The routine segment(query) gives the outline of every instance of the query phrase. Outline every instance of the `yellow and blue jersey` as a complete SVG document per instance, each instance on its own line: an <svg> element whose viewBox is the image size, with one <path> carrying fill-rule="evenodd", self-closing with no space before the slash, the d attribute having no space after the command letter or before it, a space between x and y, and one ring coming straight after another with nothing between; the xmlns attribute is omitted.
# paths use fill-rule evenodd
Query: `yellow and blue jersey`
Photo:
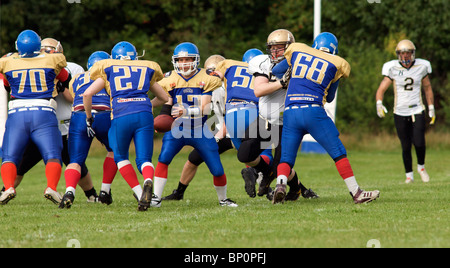
<svg viewBox="0 0 450 268"><path fill-rule="evenodd" d="M287 49L285 53L286 60L292 68L292 74L286 96L285 107L295 104L315 104L322 105L326 102L326 98L331 85L339 81L340 77L348 77L351 69L349 63L344 59L338 56L327 53L313 48L303 43L292 43Z"/></svg>
<svg viewBox="0 0 450 268"><path fill-rule="evenodd" d="M56 78L62 69L67 65L66 60L64 55L60 53L46 54L48 53L42 53L35 57L27 58L20 57L16 52L13 55L0 59L0 73L4 74L11 88L11 97L18 99L48 99L54 97L58 94L55 86L56 84Z"/></svg>
<svg viewBox="0 0 450 268"><path fill-rule="evenodd" d="M83 97L81 96L85 91L94 81L90 79L90 72L88 71L77 75L73 77L69 85L69 89L71 94L74 99L73 104L73 110L75 111L80 110L84 110ZM92 99L92 103L93 109L99 108L102 110L109 110L111 107L110 100L110 96L104 88L101 91L94 95Z"/></svg>
<svg viewBox="0 0 450 268"><path fill-rule="evenodd" d="M162 71L158 63L152 61L140 60L122 60L108 59L96 62L90 69L90 79L95 81L98 78L102 78L105 82L105 89L111 97L112 118L115 118L126 115L143 111L152 112L152 106L148 94L151 85L163 77Z"/></svg>
<svg viewBox="0 0 450 268"><path fill-rule="evenodd" d="M205 69L198 69L197 73L190 78L186 79L179 74L173 71L167 74L165 78L158 82L168 93L173 100L173 105L181 105L186 108L191 108L202 107L201 100L202 95L212 95L212 91L218 88L222 85L222 81L219 77L208 75ZM207 119L207 115L200 115L202 119L201 121L202 125ZM192 116L184 116L183 119L198 119L198 117ZM198 125L197 120L190 125L193 127Z"/></svg>
<svg viewBox="0 0 450 268"><path fill-rule="evenodd" d="M216 67L216 71L221 72L224 76L224 80L226 91L226 103L235 102L252 102L257 105L259 99L255 96L254 92L253 79L253 75L248 74L248 63L240 61L232 60L227 59L218 63Z"/></svg>

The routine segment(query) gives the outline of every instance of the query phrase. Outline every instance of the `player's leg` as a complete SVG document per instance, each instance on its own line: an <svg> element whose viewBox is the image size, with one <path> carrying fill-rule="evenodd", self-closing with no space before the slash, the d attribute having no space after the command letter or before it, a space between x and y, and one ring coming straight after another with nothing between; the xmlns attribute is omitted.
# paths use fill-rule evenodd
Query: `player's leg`
<svg viewBox="0 0 450 268"><path fill-rule="evenodd" d="M296 160L298 148L299 148L304 134L306 133L299 114L299 110L288 110L284 112L283 119L283 131L281 137L281 152L280 163L277 168L277 185L274 193L273 204L277 203L284 202L286 195L286 186Z"/></svg>
<svg viewBox="0 0 450 268"><path fill-rule="evenodd" d="M152 163L153 149L153 135L154 131L153 122L153 115L150 113L139 113L139 119L140 124L136 131L134 136L134 140L136 151L136 164L139 171L142 175L144 179L143 188L143 192L140 199L138 203L138 211L146 211L150 206L152 200L153 192L153 182L155 171L154 167Z"/></svg>
<svg viewBox="0 0 450 268"><path fill-rule="evenodd" d="M409 183L414 181L413 171L412 166L412 152L411 154L412 146L412 138L413 132L412 121L412 117L410 116L407 117L394 114L394 121L398 137L400 141L402 149L402 156L406 177L405 183Z"/></svg>
<svg viewBox="0 0 450 268"><path fill-rule="evenodd" d="M162 141L162 145L161 152L158 158L158 162L155 170L154 183L154 191L155 197L152 201L152 206L160 207L161 199L167 181L168 175L168 165L170 164L174 157L181 149L185 144L184 142L185 138L175 138L172 134L172 132L166 132L163 137Z"/></svg>
<svg viewBox="0 0 450 268"><path fill-rule="evenodd" d="M203 132L203 137L195 139L189 139L185 142L197 149L208 168L213 176L214 187L216 191L220 205L223 206L238 207L236 203L227 197L227 179L220 159L219 148L214 138L206 138L213 135L206 135Z"/></svg>
<svg viewBox="0 0 450 268"><path fill-rule="evenodd" d="M135 114L132 114L113 119L111 123L111 127L108 134L109 143L114 153L114 159L117 165L119 172L124 179L138 198L139 199L142 193L142 188L138 180L137 175L129 159L129 147L135 131L137 122L138 121L134 120Z"/></svg>
<svg viewBox="0 0 450 268"><path fill-rule="evenodd" d="M348 159L346 150L339 137L339 132L334 123L323 108L319 107L311 107L313 108L300 109L303 110L303 115L306 121L307 129L311 135L328 153L335 162L336 167L341 177L344 181L355 203L363 203L370 202L379 197L379 190L369 191L361 190L354 175L352 168Z"/></svg>
<svg viewBox="0 0 450 268"><path fill-rule="evenodd" d="M6 130L3 137L2 158L1 175L5 189L0 196L0 204L5 205L16 196L16 193L14 185L17 174L17 166L21 159L29 140L29 133L24 123L25 121L25 112L18 112L10 114L6 122Z"/></svg>
<svg viewBox="0 0 450 268"><path fill-rule="evenodd" d="M32 131L30 137L39 149L45 164L45 173L47 180L47 188L45 189L44 196L55 204L60 204L62 197L57 191L57 187L62 173L62 163L61 154L63 147L61 136L58 126L56 116L53 112L47 111L35 111L33 116L34 120L31 127Z"/></svg>
<svg viewBox="0 0 450 268"><path fill-rule="evenodd" d="M413 122L413 143L415 148L417 159L417 170L423 182L429 182L430 178L425 168L426 143L425 140L425 112L421 112L423 113L415 115L415 122Z"/></svg>

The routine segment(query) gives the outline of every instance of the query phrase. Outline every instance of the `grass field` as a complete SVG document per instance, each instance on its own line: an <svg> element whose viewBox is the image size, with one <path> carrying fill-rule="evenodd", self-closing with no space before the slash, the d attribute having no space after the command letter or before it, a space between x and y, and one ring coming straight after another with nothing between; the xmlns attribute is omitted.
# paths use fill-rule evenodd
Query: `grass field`
<svg viewBox="0 0 450 268"><path fill-rule="evenodd" d="M450 172L448 165L450 150L433 146L427 150L427 168L432 180L426 184L421 181L419 175L415 173L415 183L408 185L404 184L404 174L397 140L391 140L394 145L384 146L391 149L348 149L348 155L358 182L363 189L378 189L382 192L379 199L369 204L357 205L353 203L345 185L328 155L299 154L295 168L300 173L302 182L320 195L320 199L312 200L299 199L295 202L273 205L264 197L249 198L246 194L240 172L243 166L237 162L235 152L230 151L221 156L228 180L228 196L240 205L236 208L219 207L211 177L205 165L201 166L195 179L188 188L183 201L162 202L162 208L152 208L143 213L137 211L137 204L130 189L120 175L116 176L113 186L114 203L109 206L98 204L88 204L82 190L78 188L75 203L70 210L59 210L55 205L44 199L43 192L46 185L42 163L31 170L17 190L17 197L6 205L0 207L0 247L65 247L72 241L79 242L81 247L228 248L268 248L317 247L321 248L340 247L365 248L369 240L378 241L382 248L403 247L450 247ZM169 194L177 186L180 172L190 150L183 150L169 167L169 178L164 194ZM101 181L102 154L94 152L87 161L94 180L95 187L99 192ZM63 176L58 187L59 192L64 192L65 185ZM159 152L154 153L155 163Z"/></svg>

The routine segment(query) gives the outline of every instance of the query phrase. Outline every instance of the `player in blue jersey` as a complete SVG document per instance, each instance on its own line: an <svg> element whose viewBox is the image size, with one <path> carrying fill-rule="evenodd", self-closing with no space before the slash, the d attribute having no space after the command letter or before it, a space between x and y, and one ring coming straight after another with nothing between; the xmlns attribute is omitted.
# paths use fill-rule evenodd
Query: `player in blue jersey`
<svg viewBox="0 0 450 268"><path fill-rule="evenodd" d="M18 52L8 57L0 59L0 73L3 73L6 79L4 82L6 86L10 87L11 97L9 104L8 116L3 143L3 150L1 172L1 176L5 186L5 190L0 197L0 204L6 204L17 195L13 184L17 175L17 166L29 141L33 141L39 149L45 164L45 173L47 180L47 187L44 193L45 197L53 202L62 198L56 190L61 174L61 158L62 142L55 111L56 107L54 98L58 93L55 86L57 80L61 81L66 88L70 80L70 75L64 68L67 64L64 55L59 53L52 54L40 53L41 45L41 39L37 33L31 30L24 30L17 36L16 47Z"/></svg>
<svg viewBox="0 0 450 268"><path fill-rule="evenodd" d="M243 61L225 60L219 63L216 69L216 73L224 80L226 89L225 106L226 115L225 116L225 123L226 129L235 147L238 151L238 160L254 169L245 169L241 172L245 182L245 189L248 195L252 198L256 196L255 186L256 182L256 176L249 176L248 173L257 174L260 172L265 176L269 176L273 158L270 145L265 149L260 146L255 150L251 151L246 144L251 143L260 135L257 124L253 124L258 120L259 110L258 106L259 98L254 95L253 76L248 73L248 62L255 57L264 53L259 50L254 48L246 51L243 56ZM240 145L244 142L244 146Z"/></svg>
<svg viewBox="0 0 450 268"><path fill-rule="evenodd" d="M273 68L273 73L279 77L281 86L289 83L287 90L283 118L284 122L281 143L281 158L277 170L278 174L276 189L274 195L274 203L284 202L286 194L286 187L287 179L295 163L298 149L304 135L308 133L324 148L335 162L336 168L346 184L355 203L364 203L372 201L379 197L379 190L365 191L361 190L357 183L347 156L346 150L339 137L339 133L335 125L324 109L323 103L333 101L340 78L350 76L350 66L347 61L337 55L338 49L338 40L332 33L325 32L320 34L315 38L313 47L300 43L293 43L285 51L285 60Z"/></svg>
<svg viewBox="0 0 450 268"><path fill-rule="evenodd" d="M161 86L167 90L170 95L169 101L166 105L173 105L171 114L176 118L171 131L165 133L162 147L155 173L155 198L152 202L154 206L160 206L162 194L167 181L168 171L168 166L179 151L186 145L191 146L198 150L213 176L213 181L218 197L220 206L228 206L237 207L236 203L227 197L227 179L220 158L218 150L218 146L211 132L208 127L204 127L207 117L210 112L210 108L212 91L218 88L222 85L221 79L217 77L209 75L206 70L198 67L200 60L200 54L197 47L193 43L185 42L178 45L174 50L172 61L175 71L169 72L164 79L158 82Z"/></svg>
<svg viewBox="0 0 450 268"><path fill-rule="evenodd" d="M102 51L96 51L90 55L87 65L88 71L77 75L71 81L69 88L74 100L68 139L70 160L64 173L66 184L66 191L60 204L59 208L70 208L74 201L76 185L78 184L81 178L82 165L85 163L94 136L103 144L108 152L103 165L103 183L99 198L99 202L111 205L112 201L110 186L117 172L117 167L114 161L114 156L108 141L108 133L111 123L111 116L110 97L104 88L92 97L92 111L95 115L95 120L91 127L87 129L86 118L82 95L85 91L94 81L90 79L90 69L95 62L102 60L109 59L110 55L106 52ZM109 185L109 189L104 189L104 184Z"/></svg>
<svg viewBox="0 0 450 268"><path fill-rule="evenodd" d="M90 70L90 79L94 81L83 95L83 104L85 109L87 128L92 128L96 115L92 113L93 103L93 96L105 88L111 99L112 116L111 127L108 134L109 144L114 153L114 158L120 173L132 189L138 200L138 211L145 211L150 207L153 191L153 184L154 168L152 163L153 145L153 124L152 103L147 95L149 90L155 95L159 104L168 101L167 93L155 82L164 77L159 64L153 61L137 60L137 53L135 47L129 42L123 41L116 44L111 51L111 59L102 60L95 63ZM139 171L144 176L144 188L140 186L136 173L129 159L129 147L133 139L136 150L136 164Z"/></svg>

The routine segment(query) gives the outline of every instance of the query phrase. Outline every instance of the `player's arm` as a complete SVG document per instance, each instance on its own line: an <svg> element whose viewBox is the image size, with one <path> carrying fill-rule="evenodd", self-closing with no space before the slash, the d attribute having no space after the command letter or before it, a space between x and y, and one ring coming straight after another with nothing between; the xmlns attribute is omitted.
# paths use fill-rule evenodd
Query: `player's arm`
<svg viewBox="0 0 450 268"><path fill-rule="evenodd" d="M338 88L339 80L331 84L328 90L328 93L326 99L327 102L330 103L334 100L337 89Z"/></svg>
<svg viewBox="0 0 450 268"><path fill-rule="evenodd" d="M270 82L268 77L261 75L257 75L259 76L255 76L254 83L254 93L256 97L260 97L271 94L272 93L282 88L282 86L279 81L271 82Z"/></svg>
<svg viewBox="0 0 450 268"><path fill-rule="evenodd" d="M155 96L155 98L151 100L153 108L154 107L159 106L166 104L169 100L168 94L166 92L158 83L154 83L154 84L150 86L150 90Z"/></svg>
<svg viewBox="0 0 450 268"><path fill-rule="evenodd" d="M87 120L88 120L93 117L92 116L92 97L99 92L105 87L105 81L101 78L97 78L86 90L81 96L83 96L83 103L85 110Z"/></svg>
<svg viewBox="0 0 450 268"><path fill-rule="evenodd" d="M383 118L387 112L387 110L385 106L384 106L382 102L384 97L384 93L385 93L392 83L392 81L389 77L385 76L383 80L381 82L377 90L376 95L376 99L377 115L381 118Z"/></svg>
<svg viewBox="0 0 450 268"><path fill-rule="evenodd" d="M425 95L427 101L429 113L429 115L432 120L430 123L430 124L434 124L435 116L434 99L434 95L432 89L431 83L429 78L427 74L422 80L422 84Z"/></svg>

